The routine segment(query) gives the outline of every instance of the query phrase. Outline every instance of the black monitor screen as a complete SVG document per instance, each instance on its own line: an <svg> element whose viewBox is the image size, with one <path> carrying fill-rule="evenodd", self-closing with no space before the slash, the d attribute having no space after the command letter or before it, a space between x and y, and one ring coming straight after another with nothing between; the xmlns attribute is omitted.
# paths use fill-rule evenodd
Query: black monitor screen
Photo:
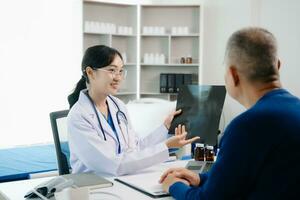
<svg viewBox="0 0 300 200"><path fill-rule="evenodd" d="M221 115L224 103L226 92L225 86L205 85L185 85L180 88L177 100L176 110L182 109L182 113L174 118L169 131L170 135L175 133L175 128L180 124L185 125L188 133L187 138L191 138L195 136L200 136L200 141L196 141L203 143L211 145L215 145L217 141L217 136L219 125Z"/></svg>

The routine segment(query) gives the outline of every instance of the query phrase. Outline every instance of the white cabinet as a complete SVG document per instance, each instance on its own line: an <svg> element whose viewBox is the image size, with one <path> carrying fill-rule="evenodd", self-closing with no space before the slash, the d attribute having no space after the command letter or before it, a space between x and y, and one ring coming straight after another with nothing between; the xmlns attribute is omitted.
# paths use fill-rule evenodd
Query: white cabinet
<svg viewBox="0 0 300 200"><path fill-rule="evenodd" d="M160 93L160 89L159 85L161 73L190 73L195 74L197 80L198 79L200 64L199 65L200 51L200 17L201 9L200 5L155 5L141 5L141 22L140 47L141 54L140 63L140 96L154 97L157 96L168 99L175 99L171 97L176 94L169 93L171 94ZM157 57L163 54L164 61L158 65L152 57ZM184 62L189 58L188 65Z"/></svg>
<svg viewBox="0 0 300 200"><path fill-rule="evenodd" d="M168 99L176 99L176 94L160 93L160 73L189 73L194 74L195 81L199 82L201 63L201 34L202 21L201 23L202 8L199 3L187 4L170 3L158 4L143 4L143 2L132 4L116 3L92 0L94 1L83 1L83 44L84 50L90 46L98 44L104 44L118 49L126 58L125 66L128 71L128 76L123 83L118 96L125 101L142 97L156 97ZM188 61L188 63L182 63L182 61Z"/></svg>

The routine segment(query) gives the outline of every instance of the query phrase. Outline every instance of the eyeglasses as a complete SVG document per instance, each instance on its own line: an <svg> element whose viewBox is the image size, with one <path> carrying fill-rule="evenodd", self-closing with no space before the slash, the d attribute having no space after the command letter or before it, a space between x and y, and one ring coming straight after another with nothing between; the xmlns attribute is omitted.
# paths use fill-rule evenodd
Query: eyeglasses
<svg viewBox="0 0 300 200"><path fill-rule="evenodd" d="M126 78L127 74L127 70L125 69L118 70L113 68L106 69L98 68L93 68L93 70L102 71L104 71L111 74L113 77L117 77L115 76L119 75L123 78Z"/></svg>

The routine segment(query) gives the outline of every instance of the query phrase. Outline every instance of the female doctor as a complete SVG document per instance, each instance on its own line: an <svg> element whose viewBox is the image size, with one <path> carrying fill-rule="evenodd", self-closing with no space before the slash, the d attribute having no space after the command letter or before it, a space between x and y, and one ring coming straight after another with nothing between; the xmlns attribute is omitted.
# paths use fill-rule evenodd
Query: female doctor
<svg viewBox="0 0 300 200"><path fill-rule="evenodd" d="M87 49L82 61L82 78L78 83L74 91L68 98L71 108L68 117L68 137L71 155L70 160L73 173L86 172L92 171L97 173L115 176L132 173L150 166L167 160L169 155L168 148L172 148L181 147L194 141L199 138L194 138L186 140L186 134L184 126L177 126L175 135L167 140L167 133L174 115L179 114L180 111L174 112L168 116L162 125L144 138L138 138L132 127L125 105L121 100L111 95L116 94L120 86L121 81L126 77L126 70L123 66L122 56L117 50L103 45L98 45Z"/></svg>

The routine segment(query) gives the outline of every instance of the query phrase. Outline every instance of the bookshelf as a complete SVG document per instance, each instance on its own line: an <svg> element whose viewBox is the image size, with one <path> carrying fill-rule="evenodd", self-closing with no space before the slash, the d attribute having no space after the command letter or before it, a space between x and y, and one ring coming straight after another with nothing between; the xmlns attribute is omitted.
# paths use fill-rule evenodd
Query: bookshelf
<svg viewBox="0 0 300 200"><path fill-rule="evenodd" d="M84 50L91 45L102 44L113 47L119 50L122 54L126 54L126 59L125 66L128 71L128 77L124 81L120 90L117 96L125 102L143 97L154 97L172 100L176 99L177 94L169 93L160 93L160 73L187 73L194 74L194 82L199 83L201 73L202 17L202 6L198 3L188 3L184 4L172 3L145 3L141 2L135 3L123 3L120 1L109 1L85 0L83 3L83 46ZM191 57L190 63L181 63L186 57Z"/></svg>

